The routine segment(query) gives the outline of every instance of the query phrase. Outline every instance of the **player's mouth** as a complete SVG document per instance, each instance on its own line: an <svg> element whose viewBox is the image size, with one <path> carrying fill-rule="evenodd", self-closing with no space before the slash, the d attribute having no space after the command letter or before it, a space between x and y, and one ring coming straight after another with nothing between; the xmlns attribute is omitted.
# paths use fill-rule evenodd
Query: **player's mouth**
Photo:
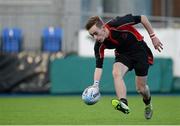
<svg viewBox="0 0 180 126"><path fill-rule="evenodd" d="M98 40L98 42L102 43L104 40L105 39L102 39Z"/></svg>

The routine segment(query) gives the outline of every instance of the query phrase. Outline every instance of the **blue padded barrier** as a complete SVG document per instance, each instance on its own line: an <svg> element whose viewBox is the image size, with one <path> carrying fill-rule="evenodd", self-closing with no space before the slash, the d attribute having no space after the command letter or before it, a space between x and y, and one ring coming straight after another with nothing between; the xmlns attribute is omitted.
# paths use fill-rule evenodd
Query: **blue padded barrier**
<svg viewBox="0 0 180 126"><path fill-rule="evenodd" d="M1 34L2 40L2 51L8 53L17 53L21 51L22 43L22 38L23 38L22 34L22 30L19 28L4 28L2 31L2 36Z"/></svg>
<svg viewBox="0 0 180 126"><path fill-rule="evenodd" d="M42 51L47 52L56 52L61 51L62 47L61 48L62 38L62 29L58 27L48 27L43 30L42 39Z"/></svg>

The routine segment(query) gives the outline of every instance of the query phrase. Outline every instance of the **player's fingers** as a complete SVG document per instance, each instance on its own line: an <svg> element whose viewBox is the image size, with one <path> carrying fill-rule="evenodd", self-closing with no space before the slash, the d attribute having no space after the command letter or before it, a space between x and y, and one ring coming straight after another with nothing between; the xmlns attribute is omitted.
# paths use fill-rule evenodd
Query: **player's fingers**
<svg viewBox="0 0 180 126"><path fill-rule="evenodd" d="M157 45L155 46L154 46L156 50L158 50L160 53L161 51L158 45Z"/></svg>
<svg viewBox="0 0 180 126"><path fill-rule="evenodd" d="M156 49L160 52L162 51L158 48Z"/></svg>
<svg viewBox="0 0 180 126"><path fill-rule="evenodd" d="M158 46L162 49L160 50L163 50L163 47L162 46Z"/></svg>
<svg viewBox="0 0 180 126"><path fill-rule="evenodd" d="M154 45L154 48L157 49L157 45Z"/></svg>
<svg viewBox="0 0 180 126"><path fill-rule="evenodd" d="M163 49L162 45L161 47L160 45L158 48L160 51L160 53Z"/></svg>
<svg viewBox="0 0 180 126"><path fill-rule="evenodd" d="M163 45L160 41L160 46L164 46Z"/></svg>

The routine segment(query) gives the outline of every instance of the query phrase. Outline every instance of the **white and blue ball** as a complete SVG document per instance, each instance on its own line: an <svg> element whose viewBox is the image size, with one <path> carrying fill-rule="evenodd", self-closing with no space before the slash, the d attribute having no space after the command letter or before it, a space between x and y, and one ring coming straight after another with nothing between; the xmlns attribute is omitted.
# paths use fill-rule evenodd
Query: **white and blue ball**
<svg viewBox="0 0 180 126"><path fill-rule="evenodd" d="M82 96L82 100L83 100L85 104L90 105L92 105L98 102L100 98L101 94L100 96L99 88L96 86L90 86L84 90Z"/></svg>

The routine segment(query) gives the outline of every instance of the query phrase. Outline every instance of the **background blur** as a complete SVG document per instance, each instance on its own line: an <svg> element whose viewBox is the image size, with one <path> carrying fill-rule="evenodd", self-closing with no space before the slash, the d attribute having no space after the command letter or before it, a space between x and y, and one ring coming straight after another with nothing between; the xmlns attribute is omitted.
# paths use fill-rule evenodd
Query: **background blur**
<svg viewBox="0 0 180 126"><path fill-rule="evenodd" d="M0 0L0 24L1 40L0 45L1 49L0 58L0 93L52 93L56 94L63 93L80 93L89 85L93 82L93 75L95 64L93 56L93 42L84 29L84 25L89 17L95 15L101 16L106 21L110 20L112 17L125 15L131 13L135 15L146 15L151 22L157 35L164 45L164 49L162 53L158 53L153 47L146 31L139 25L136 26L144 36L146 42L152 50L155 57L155 63L149 72L149 82L152 92L165 93L176 93L180 91L180 10L180 0L120 0ZM107 58L105 60L103 77L101 83L102 92L107 93L114 93L112 75L113 51L106 51ZM128 92L135 92L134 79L134 73L129 73L125 79L127 84Z"/></svg>

